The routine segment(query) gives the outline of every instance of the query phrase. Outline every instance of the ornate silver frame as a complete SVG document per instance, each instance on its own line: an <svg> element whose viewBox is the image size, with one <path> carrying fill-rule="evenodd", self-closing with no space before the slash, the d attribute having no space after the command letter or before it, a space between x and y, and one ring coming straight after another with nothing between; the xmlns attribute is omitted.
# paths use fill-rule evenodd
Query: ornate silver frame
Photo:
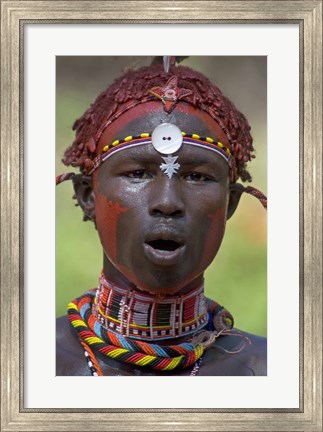
<svg viewBox="0 0 323 432"><path fill-rule="evenodd" d="M11 1L1 0L1 252L1 431L137 431L141 430L158 431L275 431L322 431L322 105L322 0L312 1L269 0L265 1L205 1L169 0L149 1L134 0L126 1L41 1L33 0ZM301 252L300 275L302 312L300 318L301 335L300 372L301 391L299 408L274 410L252 409L175 409L132 409L113 410L77 409L25 409L23 403L23 337L21 324L23 313L23 145L23 77L21 72L23 27L25 23L57 23L64 22L161 23L297 23L301 30L300 98L302 107L300 116L301 138L311 143L301 155L301 196L300 213L302 224L300 239Z"/></svg>

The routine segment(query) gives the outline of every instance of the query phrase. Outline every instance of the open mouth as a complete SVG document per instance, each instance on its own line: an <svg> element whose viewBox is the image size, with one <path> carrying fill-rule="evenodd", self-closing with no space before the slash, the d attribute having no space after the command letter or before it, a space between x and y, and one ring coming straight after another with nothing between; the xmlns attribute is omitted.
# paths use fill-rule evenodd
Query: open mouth
<svg viewBox="0 0 323 432"><path fill-rule="evenodd" d="M159 239L155 239L145 243L144 248L147 258L154 264L160 266L172 266L178 264L182 260L185 253L186 246L178 241L173 240Z"/></svg>
<svg viewBox="0 0 323 432"><path fill-rule="evenodd" d="M172 240L168 240L158 239L159 240L154 240L147 243L150 246L154 249L156 250L165 251L171 251L169 252L175 251L182 246L177 242Z"/></svg>

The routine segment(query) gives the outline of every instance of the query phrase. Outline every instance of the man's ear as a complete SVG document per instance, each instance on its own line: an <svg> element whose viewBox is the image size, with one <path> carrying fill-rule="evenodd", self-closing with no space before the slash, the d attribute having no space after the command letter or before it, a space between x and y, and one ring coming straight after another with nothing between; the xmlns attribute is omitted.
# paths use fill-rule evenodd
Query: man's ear
<svg viewBox="0 0 323 432"><path fill-rule="evenodd" d="M231 183L229 187L229 200L227 214L227 220L231 218L238 206L241 196L245 189L244 186L238 183Z"/></svg>
<svg viewBox="0 0 323 432"><path fill-rule="evenodd" d="M82 209L84 214L84 220L91 220L95 222L95 211L94 194L92 184L92 177L81 174L73 176L73 184L76 198L79 205Z"/></svg>

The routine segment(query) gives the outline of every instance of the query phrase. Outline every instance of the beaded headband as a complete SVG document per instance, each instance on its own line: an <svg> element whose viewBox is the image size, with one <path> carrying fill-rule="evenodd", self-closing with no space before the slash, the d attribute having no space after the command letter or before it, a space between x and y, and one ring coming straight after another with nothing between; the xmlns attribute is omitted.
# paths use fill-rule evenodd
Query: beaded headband
<svg viewBox="0 0 323 432"><path fill-rule="evenodd" d="M95 157L84 174L92 175L98 167L114 154L122 150L143 145L152 144L156 150L166 156L162 158L164 162L160 164L160 169L170 178L177 172L180 166L177 160L177 156L172 156L183 144L192 145L198 147L205 148L214 152L228 162L231 182L235 182L238 176L236 168L235 159L232 155L230 149L225 146L220 142L210 137L193 134L188 134L179 130L178 126L168 123L163 123L155 128L152 134L148 133L143 133L133 136L128 136L123 139L113 141L111 144L104 146L100 154ZM249 186L244 188L244 192L254 196L259 200L265 209L267 208L267 199L264 194L254 187ZM73 173L66 173L56 177L56 185L57 185L67 180L71 180L77 174Z"/></svg>
<svg viewBox="0 0 323 432"><path fill-rule="evenodd" d="M180 166L177 162L177 157L172 155L181 148L182 144L186 144L210 150L214 152L224 159L228 163L230 172L230 179L233 183L237 178L235 160L232 156L230 149L224 145L219 141L207 136L201 136L197 134L188 134L180 130L176 125L169 123L162 123L154 129L153 133L142 133L138 135L128 136L123 139L114 141L110 144L104 146L100 154L95 157L87 167L84 174L91 175L110 157L119 151L143 145L152 144L159 153L166 155L163 159L164 162L160 166L163 172L170 178L176 173ZM73 174L64 174L56 177L56 185L73 177Z"/></svg>
<svg viewBox="0 0 323 432"><path fill-rule="evenodd" d="M162 148L160 144L153 137L154 131L153 134L147 133L141 133L140 135L132 136L128 136L121 140L114 140L111 144L104 146L101 153L97 157L93 159L93 165L86 174L92 175L95 170L111 156L119 151L143 145L152 144L156 150L163 154L168 155L168 157L163 158L166 163L161 165L167 165L167 163L171 163L170 159L175 151L176 147L170 147L168 152L166 148ZM179 147L180 148L182 144L187 144L211 150L219 155L228 162L230 170L230 176L232 181L234 181L235 175L235 162L229 149L220 142L210 137L202 136L195 134L187 134L184 132L180 132L182 137ZM164 172L171 178L173 176L168 174L166 167ZM175 128L175 125L163 124L158 127L169 125Z"/></svg>

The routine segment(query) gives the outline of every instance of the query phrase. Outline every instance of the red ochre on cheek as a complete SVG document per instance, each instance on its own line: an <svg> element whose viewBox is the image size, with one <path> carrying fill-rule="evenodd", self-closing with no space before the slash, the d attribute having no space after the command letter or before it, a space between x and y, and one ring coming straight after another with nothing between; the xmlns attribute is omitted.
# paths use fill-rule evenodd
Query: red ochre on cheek
<svg viewBox="0 0 323 432"><path fill-rule="evenodd" d="M107 256L112 262L116 263L117 257L117 234L118 222L120 218L123 213L127 212L128 209L123 207L117 202L110 200L105 196L98 191L97 191L95 195L96 223L102 245Z"/></svg>

